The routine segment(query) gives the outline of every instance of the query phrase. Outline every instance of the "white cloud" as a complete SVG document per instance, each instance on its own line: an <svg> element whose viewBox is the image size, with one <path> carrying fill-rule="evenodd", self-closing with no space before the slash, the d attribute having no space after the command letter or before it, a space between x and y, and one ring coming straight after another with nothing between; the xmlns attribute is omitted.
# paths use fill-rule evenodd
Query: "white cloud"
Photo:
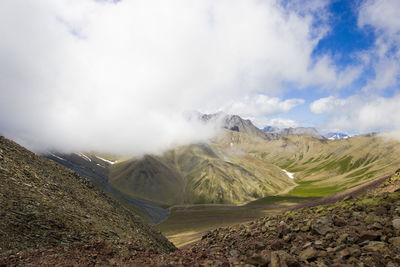
<svg viewBox="0 0 400 267"><path fill-rule="evenodd" d="M361 63L361 67L352 68L343 72L341 78L345 81L347 80L346 75L349 75L349 80L352 81L354 76L363 75L366 77L366 84L363 89L362 92L346 98L341 98L334 96L325 97L315 101L310 106L311 112L315 114L325 114L325 129L345 131L352 133L363 133L383 130L388 131L400 129L400 119L397 115L400 101L400 95L398 94L392 97L381 97L382 91L390 89L398 92L400 72L400 20L397 18L400 13L400 2L396 0L367 0L361 4L358 15L358 26L363 29L372 29L375 36L375 42L372 48L365 51L357 52L357 56ZM354 74L349 73L352 70Z"/></svg>
<svg viewBox="0 0 400 267"><path fill-rule="evenodd" d="M386 34L398 34L400 27L400 21L398 17L400 13L400 2L397 0L366 0L362 5L359 12L359 25L362 26L367 25L371 25L377 28L377 30L382 31Z"/></svg>
<svg viewBox="0 0 400 267"><path fill-rule="evenodd" d="M262 129L263 128L266 126L270 126L275 127L281 129L288 128L292 127L291 128L299 127L300 125L300 123L296 121L290 119L278 118L275 118L271 119L266 119L262 121L255 121L255 124Z"/></svg>
<svg viewBox="0 0 400 267"><path fill-rule="evenodd" d="M199 125L188 125L181 115L183 111L197 109L215 109L254 93L269 94L279 92L282 83L291 83L304 87L311 85L328 85L337 86L343 72L336 70L328 57L312 58L312 50L326 32L326 24L315 25L315 13L320 17L325 14L323 1L315 1L315 5L284 9L279 1L199 0L190 1L174 0L121 1L115 4L110 1L68 0L53 1L49 0L28 1L16 0L1 0L0 5L0 33L2 37L0 44L0 132L38 151L51 148L65 150L105 150L117 152L144 153L162 150L174 144L204 140L212 134L212 130L199 130ZM277 100L278 106L284 111L300 100ZM263 113L273 112L266 109Z"/></svg>
<svg viewBox="0 0 400 267"><path fill-rule="evenodd" d="M310 104L310 109L312 113L316 114L320 114L328 112L331 113L342 110L343 108L347 107L352 100L350 98L348 99L341 99L334 96L327 96L329 97L322 98L315 101Z"/></svg>
<svg viewBox="0 0 400 267"><path fill-rule="evenodd" d="M400 22L399 18L400 10L400 1L396 0L367 0L361 6L359 12L358 23L360 27L370 26L373 28L376 38L374 47L368 51L362 53L361 58L364 59L366 68L372 66L374 77L370 78L364 90L366 91L381 90L399 85L400 67Z"/></svg>
<svg viewBox="0 0 400 267"><path fill-rule="evenodd" d="M391 98L386 98L378 96L355 95L344 99L331 96L326 98L319 99L311 104L310 108L313 113L318 114L326 113L330 116L327 122L326 128L331 129L340 129L352 133L361 133L385 130L391 130L400 129L399 105L400 101L400 95L397 95Z"/></svg>
<svg viewBox="0 0 400 267"><path fill-rule="evenodd" d="M282 113L286 113L296 106L304 103L304 99L292 99L282 100L277 97L271 97L264 95L257 94L259 95L246 96L241 100L229 104L222 108L223 111L230 114L236 114L245 117L256 117L254 118L266 117Z"/></svg>

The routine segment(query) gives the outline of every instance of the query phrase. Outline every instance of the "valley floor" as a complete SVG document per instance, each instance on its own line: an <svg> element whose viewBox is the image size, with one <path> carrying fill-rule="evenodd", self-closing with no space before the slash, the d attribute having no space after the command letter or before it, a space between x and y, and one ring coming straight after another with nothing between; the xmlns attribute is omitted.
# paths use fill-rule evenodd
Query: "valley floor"
<svg viewBox="0 0 400 267"><path fill-rule="evenodd" d="M254 201L242 206L214 204L215 205L198 205L176 206L171 208L170 215L164 222L156 226L156 229L160 230L174 245L178 247L186 245L195 241L199 240L204 233L212 229L251 221L262 217L274 215L297 205L297 204L316 199L315 197L272 196Z"/></svg>
<svg viewBox="0 0 400 267"><path fill-rule="evenodd" d="M299 184L295 183L288 187L277 196L270 196L256 200L244 205L224 204L179 205L176 205L170 208L170 214L166 220L156 226L156 229L160 230L175 246L180 247L187 245L199 240L204 233L218 227L224 227L240 223L245 223L263 217L278 214L301 203L307 202L320 197L301 197L285 195L295 188ZM290 179L294 178L292 173L282 170Z"/></svg>
<svg viewBox="0 0 400 267"><path fill-rule="evenodd" d="M212 204L204 205L184 205L171 207L169 219L156 226L175 246L180 247L185 246L199 240L207 231L220 227L226 227L236 224L248 222L259 218L278 214L290 209L333 203L344 197L351 195L357 195L380 183L389 178L392 174L371 181L356 187L324 198L314 197L302 197L286 195L271 196L260 199L241 206L231 205ZM295 186L288 189L284 194L290 192Z"/></svg>

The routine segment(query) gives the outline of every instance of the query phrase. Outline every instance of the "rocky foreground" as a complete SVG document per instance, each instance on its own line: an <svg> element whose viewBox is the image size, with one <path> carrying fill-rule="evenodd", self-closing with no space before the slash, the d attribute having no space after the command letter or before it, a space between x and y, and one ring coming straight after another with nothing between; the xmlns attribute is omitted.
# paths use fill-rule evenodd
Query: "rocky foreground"
<svg viewBox="0 0 400 267"><path fill-rule="evenodd" d="M0 263L12 264L15 257L19 257L22 252L36 251L52 248L60 248L71 249L76 244L89 244L98 240L105 242L119 251L127 251L131 249L142 250L151 249L158 252L170 252L176 249L160 232L154 230L132 211L125 208L115 201L111 199L77 174L49 160L39 156L0 135ZM57 263L63 264L63 261Z"/></svg>
<svg viewBox="0 0 400 267"><path fill-rule="evenodd" d="M55 265L86 265L179 266L360 266L400 266L400 174L396 174L373 191L355 198L348 197L341 201L334 204L301 209L287 212L281 215L260 219L247 224L217 229L204 235L201 241L195 244L168 254L156 252L152 249L141 251L134 248L124 253L120 253L108 243L103 241L95 241L84 244L78 244L70 248L60 247L16 255L0 260L7 265L27 264L40 265L46 264Z"/></svg>
<svg viewBox="0 0 400 267"><path fill-rule="evenodd" d="M191 247L176 252L167 256L161 256L154 258L148 258L143 253L140 257L124 258L123 262L139 262L145 264L174 264L193 265L197 264L231 266L248 264L258 266L340 266L348 265L353 266L400 266L400 175L396 174L373 192L359 197L355 199L349 198L335 204L286 212L285 214L257 220L248 224L214 230L205 235L201 241Z"/></svg>

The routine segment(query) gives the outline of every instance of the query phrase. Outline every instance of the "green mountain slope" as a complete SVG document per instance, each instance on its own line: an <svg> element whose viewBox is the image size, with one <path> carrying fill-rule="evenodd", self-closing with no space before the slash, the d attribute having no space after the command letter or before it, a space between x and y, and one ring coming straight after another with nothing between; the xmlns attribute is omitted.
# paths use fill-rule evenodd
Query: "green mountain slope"
<svg viewBox="0 0 400 267"><path fill-rule="evenodd" d="M166 205L183 204L228 203L240 204L270 195L287 194L301 196L326 196L364 183L379 173L391 173L400 163L400 142L388 140L374 135L359 136L341 140L327 140L314 138L308 135L291 135L275 140L266 140L258 136L235 131L225 130L223 134L215 138L208 144L200 144L180 147L167 152L160 156L147 156L141 159L133 159L112 166L109 179L110 185L125 195L156 201ZM295 180L290 180L283 170L295 173Z"/></svg>
<svg viewBox="0 0 400 267"><path fill-rule="evenodd" d="M299 185L289 194L303 196L326 196L361 184L371 179L378 174L390 173L400 165L400 144L398 141L390 140L374 135L369 135L359 136L341 140L320 140L307 136L300 136L294 135L279 139L267 142L263 140L247 139L243 142L243 137L234 133L230 133L238 138L237 145L242 150L252 154L256 158L273 164L289 171L295 173L295 180Z"/></svg>
<svg viewBox="0 0 400 267"><path fill-rule="evenodd" d="M58 246L68 247L76 243L85 243L91 240L104 240L112 244L114 249L119 250L137 249L136 250L151 249L161 252L173 251L174 247L167 239L144 223L132 210L126 209L117 202L110 198L77 174L58 164L45 158L38 156L0 135L0 255L28 249L44 248Z"/></svg>
<svg viewBox="0 0 400 267"><path fill-rule="evenodd" d="M224 203L243 203L269 195L277 194L295 184L280 168L239 151L228 149L222 149L215 144L199 144L180 147L165 153L161 156L146 156L140 159L134 159L117 164L111 168L109 180L110 185L126 195L155 201L166 205L181 204Z"/></svg>
<svg viewBox="0 0 400 267"><path fill-rule="evenodd" d="M165 204L170 204L180 202L182 196L181 192L183 184L181 177L177 170L165 162L161 158L153 156L146 156L140 160L128 160L116 165L111 169L109 181L110 185L125 195L136 198L147 199L157 203Z"/></svg>

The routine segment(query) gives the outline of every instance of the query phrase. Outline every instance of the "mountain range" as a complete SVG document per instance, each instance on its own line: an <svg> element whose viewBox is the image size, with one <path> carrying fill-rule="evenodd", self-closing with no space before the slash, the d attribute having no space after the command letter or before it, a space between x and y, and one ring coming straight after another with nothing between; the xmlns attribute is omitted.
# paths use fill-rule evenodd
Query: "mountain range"
<svg viewBox="0 0 400 267"><path fill-rule="evenodd" d="M400 172L394 173L331 196L298 205L289 210L257 219L204 232L201 239L178 250L159 232L146 225L134 211L114 200L76 173L45 158L36 155L0 135L0 217L0 266L179 266L224 266L325 266L330 265L339 266L349 264L357 266L397 266L400 262L398 251L400 247L400 221L398 217L400 200ZM281 160L274 153L260 156L285 162L289 170L300 172L306 161L315 161L300 149L304 145L309 146L308 151L319 148L316 142L327 144L324 153L335 147L333 154L316 159L316 163L338 174L352 172L360 166L372 169L388 159L383 156L385 151L398 150L398 143L393 142L381 143L374 135L353 138L359 141L351 146L348 140L333 141L316 139L306 140L301 136L277 139L269 148L280 146L289 152L294 148L294 158L300 160L292 162L283 152ZM340 156L344 150L354 155L351 149L358 150L363 147L375 153L354 162L337 159L337 165L328 159ZM243 147L246 142L258 146L266 140L253 136L232 131L227 136L240 136L237 140L227 140L225 135L220 142L232 141ZM76 153L90 163L93 159L84 154ZM348 145L339 148L334 145L342 142ZM375 175L385 170L382 166ZM119 164L103 158L105 162ZM317 171L309 169L303 173ZM305 181L305 176L297 181ZM371 148L366 143L373 143ZM148 158L149 163L154 159ZM210 212L209 216L216 216Z"/></svg>
<svg viewBox="0 0 400 267"><path fill-rule="evenodd" d="M252 135L258 136L267 140L273 140L281 138L290 135L308 135L319 139L323 139L324 137L318 133L317 129L310 127L304 127L286 128L280 129L275 127L269 126L265 126L262 130L257 127L248 119L244 119L237 115L230 115L223 113L217 113L215 114L201 114L197 115L205 122L214 121L219 121L222 127L229 130L236 131Z"/></svg>
<svg viewBox="0 0 400 267"><path fill-rule="evenodd" d="M265 132L256 127L250 120L244 120L239 115L216 114L199 114L200 118L206 123L219 120L224 129L220 134L206 143L194 144L175 148L158 155L147 155L137 158L107 158L108 155L92 153L78 153L71 155L46 155L52 159L73 169L82 175L106 187L115 194L129 199L133 202L144 203L155 206L147 210L137 205L141 210L156 221L165 217L165 211L157 210L157 206L168 207L173 205L190 204L220 203L243 204L263 197L287 193L297 195L324 196L355 186L369 180L377 173L390 170L400 163L396 156L400 151L399 143L392 141L388 141L374 135L361 136L333 141L323 138L314 128L305 127L289 128L271 132ZM294 173L294 179L288 176L288 172Z"/></svg>
<svg viewBox="0 0 400 267"><path fill-rule="evenodd" d="M372 134L334 140L322 138L309 128L297 128L276 132L264 133L248 121L236 116L224 117L221 133L207 142L176 147L159 155L145 155L139 159L92 152L78 152L70 154L48 153L47 159L31 152L0 135L0 265L189 265L203 264L214 265L229 264L263 266L286 266L348 264L370 263L376 266L395 266L400 262L398 258L400 221L398 215L400 176L392 172L400 167L400 142ZM219 220L229 217L233 223L236 215L248 216L249 224L243 224L244 217L240 217L241 224L202 232L197 243L178 250L159 231L155 230L141 219L157 224L165 219L169 212L173 213L166 226L186 224L191 221L183 215L195 215L205 222L215 217ZM282 214L284 206L272 201L294 201L301 199L315 199L297 206L289 205L294 209ZM251 212L264 207L270 209L270 216L254 220ZM181 207L180 217L173 211ZM314 206L339 201L328 206ZM261 217L265 213L252 213ZM213 204L209 211L206 204Z"/></svg>

